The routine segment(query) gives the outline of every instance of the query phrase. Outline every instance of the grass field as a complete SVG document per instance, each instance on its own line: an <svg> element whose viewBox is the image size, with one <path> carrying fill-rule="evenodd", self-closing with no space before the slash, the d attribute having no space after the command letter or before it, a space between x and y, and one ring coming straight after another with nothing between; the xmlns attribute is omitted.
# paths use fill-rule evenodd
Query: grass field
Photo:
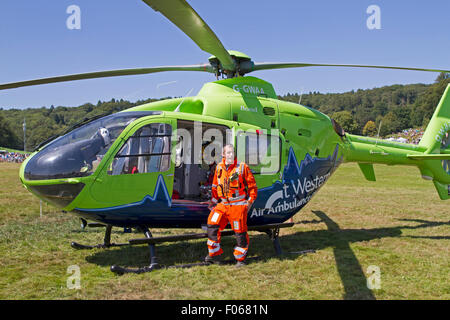
<svg viewBox="0 0 450 320"><path fill-rule="evenodd" d="M79 219L44 204L42 218L39 211L39 201L22 187L18 178L19 164L0 163L0 299L269 299L450 299L450 239L449 202L440 201L432 183L422 180L417 168L376 166L377 182L366 182L355 164L343 164L307 206L294 217L295 227L281 230L281 244L285 252L313 249L317 252L304 255L285 255L275 258L271 240L264 234L251 232L249 255L263 257L241 269L230 266L197 267L186 269L164 269L145 274L117 276L109 271L109 265L116 264L137 267L147 265L149 254L147 246L74 251L70 246L71 241L92 244L102 243L104 230L96 228L81 230ZM193 240L188 242L164 243L156 248L161 262L169 265L201 261L207 252L205 240ZM80 289L69 289L67 285L70 275L67 271L73 264L80 269ZM130 238L142 238L140 233L125 234L116 227L113 231L112 242L125 242ZM379 289L368 289L367 280L377 275L369 274L374 265L379 271ZM226 237L222 242L227 256L231 259L234 237ZM196 231L154 229L154 236Z"/></svg>

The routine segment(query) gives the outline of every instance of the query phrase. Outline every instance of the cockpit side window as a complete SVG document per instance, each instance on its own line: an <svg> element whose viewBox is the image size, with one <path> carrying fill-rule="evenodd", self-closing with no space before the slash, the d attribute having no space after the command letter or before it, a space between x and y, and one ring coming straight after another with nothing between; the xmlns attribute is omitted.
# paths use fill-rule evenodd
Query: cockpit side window
<svg viewBox="0 0 450 320"><path fill-rule="evenodd" d="M160 172L169 171L171 162L170 152L172 129L169 124L161 123L152 123L137 130L124 144L116 155L108 172L109 175L137 174L141 173Z"/></svg>
<svg viewBox="0 0 450 320"><path fill-rule="evenodd" d="M56 139L49 143L40 151L30 159L25 168L24 173L25 180L41 180L80 177L85 177L94 173L107 152L124 129L134 121L139 118L156 114L156 111L142 111L138 112L122 112L103 117L83 125Z"/></svg>
<svg viewBox="0 0 450 320"><path fill-rule="evenodd" d="M273 135L257 131L255 132L240 132L237 137L237 155L238 161L243 161L248 164L253 173L258 174L274 174L280 171L281 162L281 138L277 135Z"/></svg>

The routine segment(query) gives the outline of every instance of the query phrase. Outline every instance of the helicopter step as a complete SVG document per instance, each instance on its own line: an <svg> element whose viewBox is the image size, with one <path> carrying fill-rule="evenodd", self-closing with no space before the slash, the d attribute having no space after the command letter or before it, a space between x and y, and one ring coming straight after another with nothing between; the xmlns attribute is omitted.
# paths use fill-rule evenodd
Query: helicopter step
<svg viewBox="0 0 450 320"><path fill-rule="evenodd" d="M111 266L110 270L118 275L122 275L126 273L132 273L139 274L154 271L152 270L163 268L187 268L197 266L209 265L208 263L204 262L174 266L168 266L168 267L160 265L157 261L155 250L155 245L158 243L183 241L195 239L200 239L208 237L207 233L203 233L187 234L171 236L158 237L154 238L148 229L144 228L144 233L147 238L129 240L129 245L136 245L147 244L150 249L150 265L136 269L132 268L126 268L115 265ZM272 240L276 254L281 256L282 252L279 240L279 232L280 228L292 227L295 223L283 223L279 224L271 224L260 226L252 226L247 229L250 231L266 232ZM222 236L229 236L234 235L234 231L230 230L226 230L221 233ZM257 259L260 257L253 257L248 259L251 260ZM234 259L233 261L229 261L229 263L235 263ZM221 264L227 264L226 260Z"/></svg>

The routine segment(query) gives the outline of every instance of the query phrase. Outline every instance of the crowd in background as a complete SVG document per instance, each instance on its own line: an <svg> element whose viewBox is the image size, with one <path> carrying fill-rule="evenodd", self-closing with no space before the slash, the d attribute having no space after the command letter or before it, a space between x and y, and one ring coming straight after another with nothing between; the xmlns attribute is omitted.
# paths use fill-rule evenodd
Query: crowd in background
<svg viewBox="0 0 450 320"><path fill-rule="evenodd" d="M0 150L0 162L9 162L20 163L24 161L28 155L29 154L23 154L14 152L10 152L2 150Z"/></svg>
<svg viewBox="0 0 450 320"><path fill-rule="evenodd" d="M394 134L390 136L389 140L405 143L414 144L418 144L420 141L424 133L424 129L406 129L401 132Z"/></svg>

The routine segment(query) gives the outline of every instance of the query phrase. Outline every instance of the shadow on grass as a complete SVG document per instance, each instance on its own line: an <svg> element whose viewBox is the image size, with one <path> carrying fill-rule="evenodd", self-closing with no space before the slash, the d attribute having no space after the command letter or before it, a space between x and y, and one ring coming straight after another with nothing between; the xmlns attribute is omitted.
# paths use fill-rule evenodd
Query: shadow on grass
<svg viewBox="0 0 450 320"><path fill-rule="evenodd" d="M363 229L341 229L338 224L321 211L312 211L320 220L305 221L301 223L325 223L327 230L319 230L294 233L280 237L281 242L284 252L311 250L320 250L329 247L333 248L337 269L345 291L343 299L355 299L375 300L373 293L367 286L367 278L356 256L350 246L351 243L393 237L402 237L402 229L413 229L426 228L444 225L450 225L450 222L437 222L409 219L404 219L400 221L420 223L415 226L400 226L385 228ZM157 256L162 265L168 266L201 262L207 254L206 241L191 241L157 244L156 249ZM149 249L146 245L134 247L130 246L94 251L92 255L86 257L86 261L102 266L110 266L114 264L136 268L149 265ZM292 260L297 259L298 255L290 254L284 254L280 256L275 256L271 240L264 234L251 235L250 242L249 256L257 255L259 259L249 261L250 264L255 261L262 262L275 258L282 260ZM225 259L232 259L232 249L236 243L234 237L224 237L222 241ZM449 237L416 237L441 240Z"/></svg>

